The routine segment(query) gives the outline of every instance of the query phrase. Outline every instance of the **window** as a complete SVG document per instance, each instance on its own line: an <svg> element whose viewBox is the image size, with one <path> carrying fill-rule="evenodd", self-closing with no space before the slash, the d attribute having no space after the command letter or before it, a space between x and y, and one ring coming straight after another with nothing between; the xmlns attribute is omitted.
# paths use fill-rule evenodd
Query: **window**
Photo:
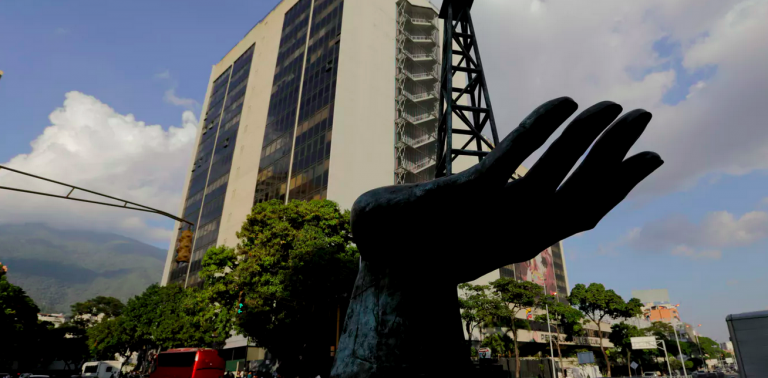
<svg viewBox="0 0 768 378"><path fill-rule="evenodd" d="M183 353L161 353L158 357L158 367L190 367L194 365L195 360L196 352L185 352Z"/></svg>
<svg viewBox="0 0 768 378"><path fill-rule="evenodd" d="M97 371L98 365L86 365L84 369L84 373L96 373Z"/></svg>
<svg viewBox="0 0 768 378"><path fill-rule="evenodd" d="M106 367L105 372L112 372L112 368L113 367L110 366Z"/></svg>

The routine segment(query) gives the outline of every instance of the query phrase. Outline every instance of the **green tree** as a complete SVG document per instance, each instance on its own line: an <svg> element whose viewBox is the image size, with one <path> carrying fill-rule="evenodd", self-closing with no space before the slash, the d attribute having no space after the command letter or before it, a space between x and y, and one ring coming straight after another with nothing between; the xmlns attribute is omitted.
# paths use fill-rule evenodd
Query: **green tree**
<svg viewBox="0 0 768 378"><path fill-rule="evenodd" d="M228 321L234 317L235 329L269 350L279 361L285 372L319 369L326 365L329 346L327 337L330 317L335 319L337 313L347 306L359 264L359 254L352 241L349 211L341 211L335 202L324 200L282 202L274 200L255 205L237 235L240 241L236 251L224 248L211 249L205 256L201 276L206 281L200 299L220 305L217 315L208 310L200 316L217 325L219 330L226 330ZM239 303L243 303L242 313L237 313Z"/></svg>
<svg viewBox="0 0 768 378"><path fill-rule="evenodd" d="M615 347L619 348L626 353L626 358L628 370L628 376L632 376L631 368L630 365L632 361L631 356L632 349L631 344L631 338L643 336L646 334L636 326L624 323L616 323L611 326L611 332L609 336L609 340Z"/></svg>
<svg viewBox="0 0 768 378"><path fill-rule="evenodd" d="M539 307L544 297L544 292L543 287L533 282L523 281L519 281L509 278L501 278L490 283L490 284L498 294L501 300L505 305L500 317L502 324L507 326L512 333L513 349L516 363L515 378L520 378L520 366L518 342L518 330L531 327L528 322L517 317L519 313L529 308L533 309Z"/></svg>
<svg viewBox="0 0 768 378"><path fill-rule="evenodd" d="M660 321L652 322L650 327L644 328L645 331L659 339L667 341L674 338L674 329L672 325L668 323Z"/></svg>
<svg viewBox="0 0 768 378"><path fill-rule="evenodd" d="M96 320L90 320L102 314L106 317L113 318L121 315L125 306L119 299L112 297L98 296L83 302L79 302L71 305L71 309L72 315L76 320L78 316L85 316L89 318L89 325L93 324Z"/></svg>
<svg viewBox="0 0 768 378"><path fill-rule="evenodd" d="M0 339L4 340L0 344L0 366L8 370L15 361L28 362L26 357L30 357L31 350L38 338L47 327L38 323L37 315L39 311L38 307L22 288L8 282L7 277L8 268L0 263Z"/></svg>
<svg viewBox="0 0 768 378"><path fill-rule="evenodd" d="M475 285L464 283L458 286L460 291L459 300L459 304L461 311L461 318L464 323L467 334L467 343L471 349L471 345L472 335L475 329L485 323L490 322L501 313L504 305L496 293L491 291L490 285Z"/></svg>
<svg viewBox="0 0 768 378"><path fill-rule="evenodd" d="M513 344L512 338L507 334L493 333L482 340L481 346L484 347L490 348L492 355L498 356L505 355L510 351Z"/></svg>
<svg viewBox="0 0 768 378"><path fill-rule="evenodd" d="M603 284L595 283L591 283L588 287L583 284L577 284L571 292L569 297L569 301L583 312L589 320L595 324L597 328L600 341L600 348L607 365L607 376L611 376L611 366L603 344L603 334L599 324L607 317L614 319L634 317L641 314L641 310L642 305L638 299L634 298L626 302L617 294L612 290L606 290Z"/></svg>
<svg viewBox="0 0 768 378"><path fill-rule="evenodd" d="M82 363L86 361L90 355L90 353L87 342L88 340L85 329L71 322L68 322L57 327L50 329L51 340L48 345L50 350L55 351L56 355L56 359L63 361L67 370L80 370Z"/></svg>
<svg viewBox="0 0 768 378"><path fill-rule="evenodd" d="M130 299L125 307L122 321L126 329L132 336L131 344L138 349L158 347L164 349L182 347L211 347L226 340L229 336L229 332L224 333L218 332L214 323L200 321L204 318L200 315L205 309L206 305L199 301L200 291L194 288L185 289L178 285L171 285L161 286L154 284L146 289L142 294Z"/></svg>
<svg viewBox="0 0 768 378"><path fill-rule="evenodd" d="M705 356L705 359L709 359L722 358L723 354L723 350L720 348L718 343L710 338L703 336L699 336L698 339L701 349Z"/></svg>
<svg viewBox="0 0 768 378"><path fill-rule="evenodd" d="M121 316L116 318L106 318L90 327L86 331L88 338L88 344L92 356L98 360L113 360L117 354L123 357L129 356L132 343L130 330L126 327L126 323Z"/></svg>
<svg viewBox="0 0 768 378"><path fill-rule="evenodd" d="M582 322L584 315L581 311L567 304L560 302L555 296L546 296L545 301L548 308L550 325L551 329L554 330L555 336L553 340L557 350L563 377L566 373L562 358L561 345L562 341L560 335L564 335L564 341L573 341L575 336L579 336L583 334L583 327ZM547 322L547 318L546 314L539 314L535 319L541 322Z"/></svg>

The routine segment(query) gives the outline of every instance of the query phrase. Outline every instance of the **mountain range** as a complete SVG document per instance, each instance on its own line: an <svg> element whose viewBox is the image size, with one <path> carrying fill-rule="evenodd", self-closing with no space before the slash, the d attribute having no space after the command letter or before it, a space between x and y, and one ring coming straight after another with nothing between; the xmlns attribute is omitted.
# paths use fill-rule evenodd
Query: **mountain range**
<svg viewBox="0 0 768 378"><path fill-rule="evenodd" d="M69 313L71 304L84 301L100 295L116 297L125 303L129 298L142 292L150 285L160 281L166 256L166 251L130 238L110 233L56 229L42 224L0 224L0 261L8 267L8 281L22 287L41 309L45 313Z"/></svg>

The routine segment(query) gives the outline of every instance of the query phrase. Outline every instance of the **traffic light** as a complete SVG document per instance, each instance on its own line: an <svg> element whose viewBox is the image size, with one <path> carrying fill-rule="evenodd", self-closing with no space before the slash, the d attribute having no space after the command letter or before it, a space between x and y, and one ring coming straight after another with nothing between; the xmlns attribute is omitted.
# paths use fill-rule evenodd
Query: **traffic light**
<svg viewBox="0 0 768 378"><path fill-rule="evenodd" d="M190 261L192 245L193 237L193 232L190 230L186 230L181 233L178 241L176 262L188 262Z"/></svg>
<svg viewBox="0 0 768 378"><path fill-rule="evenodd" d="M237 314L239 315L243 313L244 312L244 308L243 294L242 290L239 294L238 303L238 309Z"/></svg>

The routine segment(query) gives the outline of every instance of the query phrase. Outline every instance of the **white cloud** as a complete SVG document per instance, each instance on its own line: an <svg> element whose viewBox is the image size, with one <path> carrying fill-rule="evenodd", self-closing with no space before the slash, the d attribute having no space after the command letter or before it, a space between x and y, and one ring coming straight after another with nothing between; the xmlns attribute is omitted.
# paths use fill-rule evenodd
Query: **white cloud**
<svg viewBox="0 0 768 378"><path fill-rule="evenodd" d="M726 211L709 212L698 225L693 223L683 216L671 216L664 219L648 223L641 228L635 228L624 238L629 246L637 250L658 252L671 251L672 254L697 259L720 259L722 249L748 246L768 237L768 213L760 211L754 211L744 214L738 218Z"/></svg>
<svg viewBox="0 0 768 378"><path fill-rule="evenodd" d="M653 0L637 2L594 0L586 8L582 3L567 0L525 1L490 0L474 4L472 11L500 134L505 136L537 105L558 96L572 96L583 109L601 100L618 101L626 111L643 107L655 115L650 127L632 153L647 150L658 151L667 163L636 189L632 196L663 194L692 187L703 177L717 174L740 175L756 170L768 169L768 133L764 132L768 111L764 104L764 95L768 90L768 38L768 1L736 0ZM652 47L662 38L682 46L679 58L687 71L715 65L715 76L693 86L691 96L674 106L665 105L661 99L678 78L674 71L659 69L669 59L660 57ZM543 150L524 163L530 167Z"/></svg>
<svg viewBox="0 0 768 378"><path fill-rule="evenodd" d="M195 99L177 97L175 93L175 89L171 88L166 91L163 99L168 103L175 105L180 106L190 111L194 111L199 108L199 104Z"/></svg>
<svg viewBox="0 0 768 378"><path fill-rule="evenodd" d="M689 94L686 97L686 99L690 99L695 93L701 90L706 87L706 83L704 81L700 81L695 84L691 86L689 90Z"/></svg>
<svg viewBox="0 0 768 378"><path fill-rule="evenodd" d="M682 256L696 260L704 259L708 259L717 260L721 258L722 254L720 250L715 250L697 251L685 245L679 245L671 251L672 255Z"/></svg>
<svg viewBox="0 0 768 378"><path fill-rule="evenodd" d="M165 70L165 71L155 74L154 77L157 79L168 79L170 78L170 74L169 70Z"/></svg>
<svg viewBox="0 0 768 378"><path fill-rule="evenodd" d="M91 96L75 91L66 94L64 104L49 115L50 125L31 144L32 150L27 154L18 155L3 165L33 174L85 188L172 213L177 213L189 158L196 138L197 119L191 111L183 111L181 126L164 128L159 125L150 125L138 120L132 115L123 115ZM4 191L0 195L0 223L44 222L59 227L89 229L120 233L148 242L168 242L171 231L156 225L164 220L162 216L27 194ZM10 172L0 171L0 181L6 186L64 195L68 193L68 188L32 179ZM93 195L76 191L72 197L99 200L104 200Z"/></svg>

